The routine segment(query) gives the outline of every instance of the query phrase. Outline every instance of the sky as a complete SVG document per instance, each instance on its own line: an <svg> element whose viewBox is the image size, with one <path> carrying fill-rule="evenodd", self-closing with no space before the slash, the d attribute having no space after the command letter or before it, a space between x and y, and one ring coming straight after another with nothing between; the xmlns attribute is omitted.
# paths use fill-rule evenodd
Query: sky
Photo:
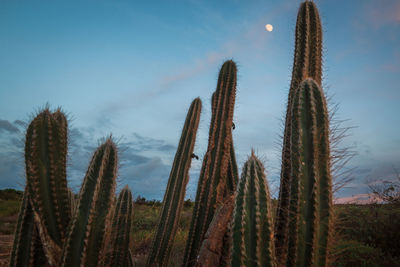
<svg viewBox="0 0 400 267"><path fill-rule="evenodd" d="M128 183L136 198L140 195L150 199L162 199L186 114L192 100L197 97L202 98L203 106L195 148L195 152L201 159L192 161L186 198L194 199L203 156L207 148L208 129L211 115L210 98L216 87L219 68L225 60L232 59L238 64L238 80L233 135L238 164L240 169L253 148L264 163L272 192L276 196L279 184L282 127L291 75L294 47L294 31L299 1L288 0L210 1L189 0L183 1L43 1L2 0L0 7L0 188L23 189L25 181L23 156L25 130L28 123L43 107L62 108L69 118L68 184L74 191L78 192L91 156L103 138L111 134L118 145L120 164L118 179L118 190ZM353 180L334 194L337 198L369 193L368 183L393 179L400 168L400 106L400 0L316 0L322 20L324 39L324 62L323 87L330 100L330 106L339 105L336 117L343 128L350 128L338 148L349 148L355 155L348 163L345 170L350 170ZM274 26L273 32L265 31L266 23Z"/></svg>

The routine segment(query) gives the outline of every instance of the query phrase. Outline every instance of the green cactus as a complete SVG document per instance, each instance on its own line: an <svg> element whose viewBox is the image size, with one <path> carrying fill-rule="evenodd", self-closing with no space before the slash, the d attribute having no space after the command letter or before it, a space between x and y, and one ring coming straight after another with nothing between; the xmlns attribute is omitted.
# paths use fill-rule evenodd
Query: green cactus
<svg viewBox="0 0 400 267"><path fill-rule="evenodd" d="M227 181L228 191L232 193L236 191L236 188L238 180L239 180L238 176L238 168L237 166L235 153L234 148L233 141L232 139L231 144L230 157L228 165ZM215 91L212 95L211 103L213 104L211 105L212 111L212 116L215 117L216 115L215 109L216 107L216 96L215 98L216 93Z"/></svg>
<svg viewBox="0 0 400 267"><path fill-rule="evenodd" d="M291 153L292 177L291 190L288 253L287 266L326 266L327 247L329 234L329 223L331 216L332 197L330 167L329 138L329 123L325 97L321 88L313 79L309 78L302 82L293 99L291 131Z"/></svg>
<svg viewBox="0 0 400 267"><path fill-rule="evenodd" d="M192 219L184 255L183 266L191 266L195 263L202 241L214 214L215 209L217 204L222 204L224 200L229 194L227 187L227 177L229 162L231 157L232 129L232 124L236 91L236 75L237 70L236 65L231 59L222 65L219 75L217 87L215 94L215 106L211 121L209 135L208 149L204 157L199 179Z"/></svg>
<svg viewBox="0 0 400 267"><path fill-rule="evenodd" d="M35 117L27 129L25 151L25 158L27 185L27 189L32 207L35 214L34 219L39 231L45 253L50 265L57 266L61 252L61 248L65 237L65 232L71 217L68 199L68 193L66 177L67 135L67 121L60 109L53 113L45 109Z"/></svg>
<svg viewBox="0 0 400 267"><path fill-rule="evenodd" d="M111 233L109 242L110 246L110 250L107 254L105 266L113 267L124 266L128 266L130 261L131 256L129 251L130 239L131 228L132 224L133 208L132 195L130 190L127 185L120 193L114 210Z"/></svg>
<svg viewBox="0 0 400 267"><path fill-rule="evenodd" d="M294 59L292 77L287 104L284 135L283 134L282 161L280 189L276 219L275 226L275 243L278 259L279 261L286 259L287 251L289 217L290 190L291 176L290 152L291 128L291 109L293 98L300 83L305 79L309 77L313 78L321 86L322 74L322 28L318 10L314 2L310 1L305 1L300 6L297 19L296 28Z"/></svg>
<svg viewBox="0 0 400 267"><path fill-rule="evenodd" d="M189 179L189 170L191 163L196 137L197 129L199 124L201 109L201 102L200 98L196 98L192 103L190 107L187 115L178 147L170 174L166 191L164 196L163 205L160 213L158 227L155 237L153 240L152 248L147 260L147 266L151 266L155 264L162 266L167 265L175 235L177 230L185 195L186 186Z"/></svg>
<svg viewBox="0 0 400 267"><path fill-rule="evenodd" d="M25 189L18 217L17 223L11 255L10 260L9 267L24 266L29 266L30 259L33 241L35 238L34 230L35 232L34 214L31 205L29 201L28 194L27 190Z"/></svg>
<svg viewBox="0 0 400 267"><path fill-rule="evenodd" d="M273 233L272 208L269 191L263 165L257 158L253 151L250 157L244 165L236 197L232 223L232 253L231 257L232 263L232 267L239 266L276 266Z"/></svg>
<svg viewBox="0 0 400 267"><path fill-rule="evenodd" d="M93 156L83 182L79 195L80 196L76 211L72 219L67 238L64 244L62 258L61 262L63 266L97 266L97 264L103 262L103 254L105 234L109 232L111 224L111 209L114 199L118 164L117 155L117 148L109 137L96 151Z"/></svg>

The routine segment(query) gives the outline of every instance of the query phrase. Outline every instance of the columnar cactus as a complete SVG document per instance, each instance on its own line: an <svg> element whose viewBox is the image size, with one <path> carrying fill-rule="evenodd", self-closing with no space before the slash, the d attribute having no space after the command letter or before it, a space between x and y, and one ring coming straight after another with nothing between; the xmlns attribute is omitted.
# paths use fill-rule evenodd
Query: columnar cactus
<svg viewBox="0 0 400 267"><path fill-rule="evenodd" d="M287 248L289 224L289 211L290 193L291 173L292 173L290 161L291 119L291 108L294 96L301 82L305 79L309 77L313 78L317 84L321 85L322 75L322 32L321 23L317 7L313 1L306 1L301 4L298 14L296 26L296 30L294 59L292 77L287 104L285 127L283 138L282 155L282 163L280 189L275 227L276 238L275 242L278 260L285 260L287 253Z"/></svg>
<svg viewBox="0 0 400 267"><path fill-rule="evenodd" d="M53 113L46 109L36 116L27 129L25 151L26 176L27 180L27 189L32 207L35 214L34 218L39 231L45 253L48 259L50 265L56 266L61 253L62 246L66 233L66 229L70 220L71 212L68 200L68 191L66 177L67 135L67 121L60 109Z"/></svg>
<svg viewBox="0 0 400 267"><path fill-rule="evenodd" d="M127 185L120 193L117 200L114 211L112 225L111 234L109 239L110 251L108 251L105 261L106 262L105 266L110 267L129 266L131 256L129 250L131 230L132 222L133 208L132 195L130 190Z"/></svg>
<svg viewBox="0 0 400 267"><path fill-rule="evenodd" d="M152 248L147 260L147 265L150 266L157 264L162 267L167 264L177 229L184 201L185 192L189 177L189 170L191 163L201 111L201 102L200 98L196 98L192 103L190 107L187 115L178 147L170 174L166 191L164 196L163 205L160 214L158 228L154 239L153 240Z"/></svg>
<svg viewBox="0 0 400 267"><path fill-rule="evenodd" d="M220 70L217 87L215 94L215 106L211 121L209 137L208 149L204 157L201 171L199 179L192 219L184 255L183 266L191 266L195 264L198 253L205 234L213 217L216 206L219 202L221 205L229 194L227 187L227 176L229 163L231 156L232 130L232 124L236 90L236 64L230 60L224 63Z"/></svg>
<svg viewBox="0 0 400 267"><path fill-rule="evenodd" d="M111 223L111 206L113 205L116 183L118 162L117 157L117 148L110 138L95 151L86 174L79 194L80 196L76 211L72 219L67 238L64 244L61 265L59 266L95 266L102 261L102 254L104 246L104 237L106 232L109 232Z"/></svg>
<svg viewBox="0 0 400 267"><path fill-rule="evenodd" d="M270 199L270 195L263 165L252 152L250 157L243 167L241 178L237 192L233 216L232 235L232 242L233 242L231 259L232 267L239 266L276 266L274 243L273 236L272 207Z"/></svg>
<svg viewBox="0 0 400 267"><path fill-rule="evenodd" d="M232 193L236 191L236 188L238 180L238 168L237 166L235 153L234 148L233 141L232 139L231 144L230 157L228 167L227 181L228 191ZM212 111L212 116L215 117L216 115L216 110L215 112L216 106L216 93L215 91L212 95L211 103L213 104L211 105Z"/></svg>
<svg viewBox="0 0 400 267"><path fill-rule="evenodd" d="M301 83L293 99L291 131L291 165L292 175L291 188L290 211L288 253L287 266L326 266L329 223L331 216L332 197L330 167L329 136L329 123L325 97L321 88L313 79L309 78Z"/></svg>
<svg viewBox="0 0 400 267"><path fill-rule="evenodd" d="M29 201L28 194L27 190L25 189L18 217L16 229L15 233L14 238L13 246L10 259L10 267L23 266L29 266L31 255L33 241L35 238L34 230L35 232L34 214L31 205Z"/></svg>

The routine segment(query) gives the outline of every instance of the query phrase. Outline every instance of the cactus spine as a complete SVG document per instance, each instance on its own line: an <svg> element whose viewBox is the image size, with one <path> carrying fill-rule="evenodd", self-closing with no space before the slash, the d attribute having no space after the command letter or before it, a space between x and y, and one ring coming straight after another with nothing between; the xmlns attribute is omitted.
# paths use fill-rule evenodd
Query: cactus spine
<svg viewBox="0 0 400 267"><path fill-rule="evenodd" d="M209 136L208 149L204 157L199 179L192 219L184 255L183 266L191 266L195 263L203 239L209 225L213 217L216 205L224 203L224 198L228 195L227 184L227 177L229 161L231 157L232 129L232 125L234 106L236 91L236 74L237 70L236 65L233 61L229 60L222 65L219 75L217 87L215 94L215 104L214 113L211 120Z"/></svg>
<svg viewBox="0 0 400 267"><path fill-rule="evenodd" d="M116 204L113 219L110 240L111 249L109 254L106 259L107 264L105 266L115 267L122 266L128 266L131 259L130 258L131 256L129 250L131 228L132 222L133 208L132 195L130 190L127 185L120 193Z"/></svg>
<svg viewBox="0 0 400 267"><path fill-rule="evenodd" d="M25 155L27 186L31 203L35 216L33 216L39 232L45 253L50 265L56 266L61 253L61 249L65 236L65 232L71 216L68 198L68 193L66 177L67 134L67 121L60 109L53 113L46 109L38 114L28 127L26 136Z"/></svg>
<svg viewBox="0 0 400 267"><path fill-rule="evenodd" d="M232 261L232 267L239 266L276 266L275 254L273 236L272 208L269 191L263 166L253 153L244 165L236 197L232 224L232 236L233 242L231 259Z"/></svg>
<svg viewBox="0 0 400 267"><path fill-rule="evenodd" d="M322 31L320 17L315 3L310 1L306 1L301 4L299 9L296 26L296 30L294 59L291 84L288 98L282 150L282 163L280 189L277 212L275 227L276 238L275 243L278 259L281 263L286 258L289 226L289 211L290 195L291 173L292 173L290 160L291 120L291 108L294 96L299 85L305 78L310 77L314 79L321 86L322 74Z"/></svg>
<svg viewBox="0 0 400 267"><path fill-rule="evenodd" d="M164 196L163 205L160 214L158 228L153 243L152 248L147 260L147 266L151 266L154 264L158 264L159 266L163 266L167 264L177 229L183 205L186 187L189 177L189 170L191 163L192 155L194 148L197 130L199 124L201 109L201 102L200 98L196 98L192 103L190 107L187 115L178 147L170 174L166 191Z"/></svg>
<svg viewBox="0 0 400 267"><path fill-rule="evenodd" d="M293 99L291 137L291 162L292 174L289 229L288 256L287 266L325 266L326 262L329 225L332 201L329 144L329 128L328 115L325 98L322 89L313 79L309 78L302 82Z"/></svg>
<svg viewBox="0 0 400 267"><path fill-rule="evenodd" d="M81 187L79 203L71 223L67 239L63 247L62 266L97 266L98 262L102 260L102 253L104 246L104 236L106 232L109 232L111 209L114 199L118 163L117 156L117 150L115 145L109 137L96 151L93 156Z"/></svg>

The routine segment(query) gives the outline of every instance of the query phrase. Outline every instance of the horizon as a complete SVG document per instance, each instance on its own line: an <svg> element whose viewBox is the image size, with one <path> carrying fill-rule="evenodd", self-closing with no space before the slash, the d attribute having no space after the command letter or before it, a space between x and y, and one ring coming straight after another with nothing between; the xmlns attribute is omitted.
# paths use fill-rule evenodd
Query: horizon
<svg viewBox="0 0 400 267"><path fill-rule="evenodd" d="M159 1L155 4L135 4L123 1L111 2L105 0L94 3L88 1L54 2L3 1L0 5L0 94L0 189L11 188L22 190L24 183L23 148L25 127L36 111L47 105L54 109L60 106L69 116L69 151L67 175L69 186L76 192L80 186L91 156L100 139L112 134L118 144L120 163L118 190L128 183L136 198L139 194L147 199L162 200L186 114L192 99L200 96L203 104L195 150L200 159L192 161L186 198L194 199L203 156L207 148L211 93L215 90L220 65L227 59L233 59L238 65L238 77L233 136L239 171L253 147L265 165L268 181L275 197L279 186L281 121L286 110L287 95L291 76L294 45L294 29L299 1L254 1L244 4L239 1L183 1L176 6ZM350 147L357 155L347 165L348 170L353 169L354 180L335 194L338 199L370 193L368 183L396 179L400 167L399 110L400 90L400 2L395 0L346 2L346 10L336 1L316 1L323 22L324 48L323 87L327 96L332 96L331 105L340 104L336 119L343 120L342 127L352 127L348 136L343 139L342 147ZM265 31L266 24L273 25L273 31Z"/></svg>

